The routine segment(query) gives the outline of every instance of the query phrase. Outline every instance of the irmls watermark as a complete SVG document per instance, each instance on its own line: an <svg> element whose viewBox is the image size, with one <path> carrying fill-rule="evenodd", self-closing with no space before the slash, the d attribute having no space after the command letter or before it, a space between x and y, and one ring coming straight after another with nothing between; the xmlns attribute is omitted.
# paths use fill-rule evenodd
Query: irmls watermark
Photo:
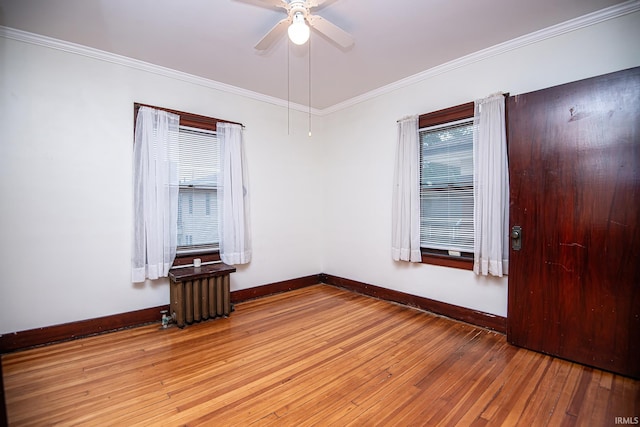
<svg viewBox="0 0 640 427"><path fill-rule="evenodd" d="M640 424L640 417L637 416L625 417L616 416L614 420L615 424L618 425L636 425Z"/></svg>

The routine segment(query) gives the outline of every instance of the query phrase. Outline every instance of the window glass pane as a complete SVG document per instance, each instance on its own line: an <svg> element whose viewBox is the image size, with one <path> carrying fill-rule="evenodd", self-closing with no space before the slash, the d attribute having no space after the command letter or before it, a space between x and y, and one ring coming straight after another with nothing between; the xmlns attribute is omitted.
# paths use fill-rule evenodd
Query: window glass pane
<svg viewBox="0 0 640 427"><path fill-rule="evenodd" d="M217 214L217 198L215 189L181 189L179 193L178 234L178 246L184 246L217 245L219 240L218 235Z"/></svg>
<svg viewBox="0 0 640 427"><path fill-rule="evenodd" d="M179 177L180 185L197 185L216 186L217 175L219 168L219 148L216 134L213 132L180 126L179 149L180 173Z"/></svg>
<svg viewBox="0 0 640 427"><path fill-rule="evenodd" d="M421 247L443 250L450 250L462 252L473 252L473 123L471 119L449 125L423 129L420 131L421 165Z"/></svg>
<svg viewBox="0 0 640 427"><path fill-rule="evenodd" d="M219 166L219 146L215 132L180 126L179 142L180 182L178 213L178 246L184 248L190 246L212 246L217 247L219 242L218 228L217 177Z"/></svg>

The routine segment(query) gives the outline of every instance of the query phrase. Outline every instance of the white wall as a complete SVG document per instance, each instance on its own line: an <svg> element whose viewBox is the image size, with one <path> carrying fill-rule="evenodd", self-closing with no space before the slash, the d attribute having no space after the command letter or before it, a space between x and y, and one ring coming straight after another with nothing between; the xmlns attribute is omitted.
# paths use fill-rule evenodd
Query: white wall
<svg viewBox="0 0 640 427"><path fill-rule="evenodd" d="M506 315L506 279L478 279L466 270L392 262L390 255L390 204L397 119L409 114L424 113L466 102L499 90L516 94L621 69L640 65L640 18L636 13L477 62L314 120L314 138L306 136L306 114L292 112L292 133L287 135L287 110L277 106L146 71L0 37L0 320L0 334L91 318L168 304L167 281L134 285L130 282L131 208L131 161L133 130L133 102L141 102L245 123L252 192L253 261L232 276L232 289L242 289L323 272L500 315Z"/></svg>
<svg viewBox="0 0 640 427"><path fill-rule="evenodd" d="M133 286L130 279L130 258L132 215L132 185L133 103L139 102L241 122L247 127L245 133L250 174L254 253L252 262L231 276L232 290L241 289L319 273L321 269L320 229L309 225L319 223L322 215L314 196L320 192L320 167L316 161L321 146L316 139L306 137L306 114L292 112L292 133L287 135L287 111L282 107L116 64L0 37L0 259L2 270L0 284L0 333L19 331L168 304L169 293L167 280Z"/></svg>
<svg viewBox="0 0 640 427"><path fill-rule="evenodd" d="M388 288L506 317L507 305L507 279L479 278L469 271L428 265L414 265L392 261L390 252L391 232L391 197L396 138L396 120L408 115L427 113L478 99L498 91L509 92L514 95L640 65L640 14L635 13L485 59L427 79L334 113L325 117L325 173L323 197L325 207L324 258L324 272L330 274ZM416 54L428 55L428 51L416 50Z"/></svg>

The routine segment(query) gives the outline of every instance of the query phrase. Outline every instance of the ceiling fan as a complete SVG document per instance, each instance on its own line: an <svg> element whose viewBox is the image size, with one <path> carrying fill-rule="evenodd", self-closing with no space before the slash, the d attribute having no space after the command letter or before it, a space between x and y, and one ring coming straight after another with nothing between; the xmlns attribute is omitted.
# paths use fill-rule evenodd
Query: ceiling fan
<svg viewBox="0 0 640 427"><path fill-rule="evenodd" d="M286 10L288 16L277 23L255 46L255 50L266 50L281 36L285 28L288 28L288 34L291 41L296 44L301 45L307 42L310 32L309 26L316 30L343 48L349 48L353 43L353 39L351 35L331 22L318 15L313 15L310 11L326 2L328 0L261 0L264 5L277 7Z"/></svg>

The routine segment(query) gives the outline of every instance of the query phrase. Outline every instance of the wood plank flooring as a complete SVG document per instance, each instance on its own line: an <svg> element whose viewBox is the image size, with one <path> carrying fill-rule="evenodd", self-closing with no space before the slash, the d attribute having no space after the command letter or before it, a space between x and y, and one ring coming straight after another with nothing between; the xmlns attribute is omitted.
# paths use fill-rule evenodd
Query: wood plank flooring
<svg viewBox="0 0 640 427"><path fill-rule="evenodd" d="M189 326L183 330L152 325L9 354L2 356L9 422L11 426L46 425L141 425L290 426L409 425L484 426L601 426L616 425L616 417L640 417L640 382L508 345L503 335L391 303L384 302L325 285L315 286L239 304L231 317Z"/></svg>

